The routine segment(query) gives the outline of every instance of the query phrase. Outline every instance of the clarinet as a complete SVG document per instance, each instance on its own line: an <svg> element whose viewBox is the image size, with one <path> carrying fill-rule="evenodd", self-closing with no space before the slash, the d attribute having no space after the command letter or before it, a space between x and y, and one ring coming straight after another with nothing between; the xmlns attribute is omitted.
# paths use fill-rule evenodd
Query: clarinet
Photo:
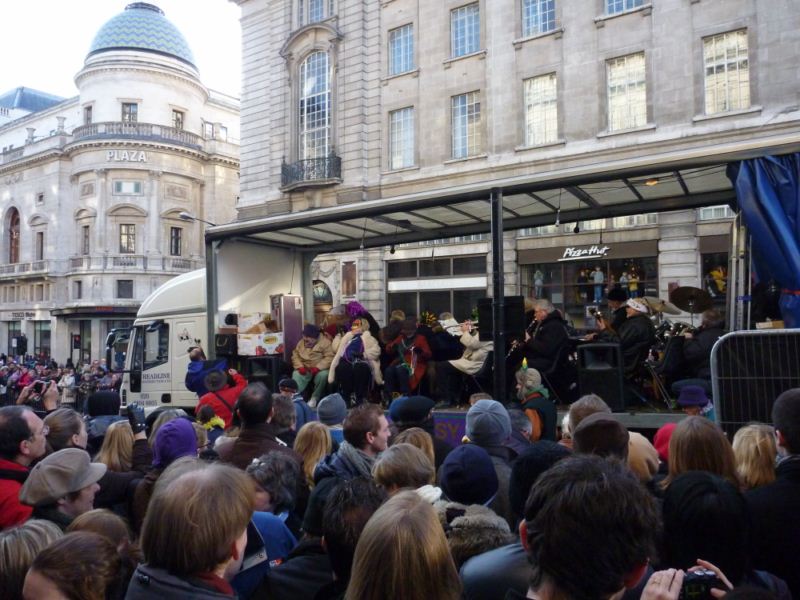
<svg viewBox="0 0 800 600"><path fill-rule="evenodd" d="M528 326L526 327L525 332L526 334L530 335L531 339L535 338L538 331L541 326L542 322L534 318ZM506 356L506 359L510 358L515 351L519 349L522 344L522 342L516 339L512 341L511 346Z"/></svg>

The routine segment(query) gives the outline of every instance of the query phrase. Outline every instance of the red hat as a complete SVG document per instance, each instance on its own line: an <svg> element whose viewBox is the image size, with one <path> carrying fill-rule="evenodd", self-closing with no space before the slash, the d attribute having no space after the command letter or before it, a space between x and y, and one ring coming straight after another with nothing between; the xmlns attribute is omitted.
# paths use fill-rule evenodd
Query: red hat
<svg viewBox="0 0 800 600"><path fill-rule="evenodd" d="M654 437L654 445L658 453L660 459L664 462L668 462L669 452L669 445L672 433L676 427L676 423L667 423L658 429Z"/></svg>

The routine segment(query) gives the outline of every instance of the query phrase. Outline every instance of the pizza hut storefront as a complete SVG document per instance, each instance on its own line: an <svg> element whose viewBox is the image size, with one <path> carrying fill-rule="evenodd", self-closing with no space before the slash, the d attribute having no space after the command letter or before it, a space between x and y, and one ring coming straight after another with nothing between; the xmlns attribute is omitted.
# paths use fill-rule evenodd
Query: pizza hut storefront
<svg viewBox="0 0 800 600"><path fill-rule="evenodd" d="M608 290L621 287L630 297L658 296L658 240L641 241L601 243L519 250L518 255L522 293L528 297L549 299L575 327L582 328L589 307L606 307Z"/></svg>

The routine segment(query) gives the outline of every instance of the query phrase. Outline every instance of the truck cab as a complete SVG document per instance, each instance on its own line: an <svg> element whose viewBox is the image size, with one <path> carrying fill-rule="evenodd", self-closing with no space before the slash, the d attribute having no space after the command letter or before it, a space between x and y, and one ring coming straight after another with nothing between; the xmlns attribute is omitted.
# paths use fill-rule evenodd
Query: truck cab
<svg viewBox="0 0 800 600"><path fill-rule="evenodd" d="M194 346L200 346L207 350L206 287L205 269L201 269L178 276L156 289L142 304L132 327L128 330L113 330L106 341L107 363L115 365L123 358L124 364L121 397L123 405L133 401L150 409L165 405L178 408L195 408L197 401L197 395L186 389L184 382L189 360L187 351Z"/></svg>

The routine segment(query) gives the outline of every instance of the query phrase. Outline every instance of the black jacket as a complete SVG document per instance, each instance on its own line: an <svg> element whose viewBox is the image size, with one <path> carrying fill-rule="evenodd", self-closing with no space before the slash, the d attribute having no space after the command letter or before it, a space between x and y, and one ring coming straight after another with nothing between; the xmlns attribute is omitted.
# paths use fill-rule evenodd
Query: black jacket
<svg viewBox="0 0 800 600"><path fill-rule="evenodd" d="M721 328L716 327L707 329L703 328L695 335L690 339L685 340L683 346L683 354L685 362L691 368L693 377L710 380L711 376L710 367L710 357L713 346L716 342L726 331Z"/></svg>
<svg viewBox="0 0 800 600"><path fill-rule="evenodd" d="M794 598L800 598L800 509L800 455L792 455L782 460L776 470L776 481L771 484L748 491L745 495L753 521L752 549L753 568L765 570L785 580Z"/></svg>
<svg viewBox="0 0 800 600"><path fill-rule="evenodd" d="M558 311L553 311L536 327L534 336L524 344L523 354L527 361L529 367L535 368L542 372L551 368L562 346L568 343L568 334L565 322Z"/></svg>
<svg viewBox="0 0 800 600"><path fill-rule="evenodd" d="M252 597L268 600L313 600L318 591L333 581L332 569L328 556L322 547L319 537L301 541L282 564L270 570L261 587Z"/></svg>
<svg viewBox="0 0 800 600"><path fill-rule="evenodd" d="M646 314L638 313L625 321L616 332L604 331L598 336L598 341L619 341L621 348L625 374L629 376L635 372L639 364L644 361L649 350L655 342L655 329L650 319Z"/></svg>

